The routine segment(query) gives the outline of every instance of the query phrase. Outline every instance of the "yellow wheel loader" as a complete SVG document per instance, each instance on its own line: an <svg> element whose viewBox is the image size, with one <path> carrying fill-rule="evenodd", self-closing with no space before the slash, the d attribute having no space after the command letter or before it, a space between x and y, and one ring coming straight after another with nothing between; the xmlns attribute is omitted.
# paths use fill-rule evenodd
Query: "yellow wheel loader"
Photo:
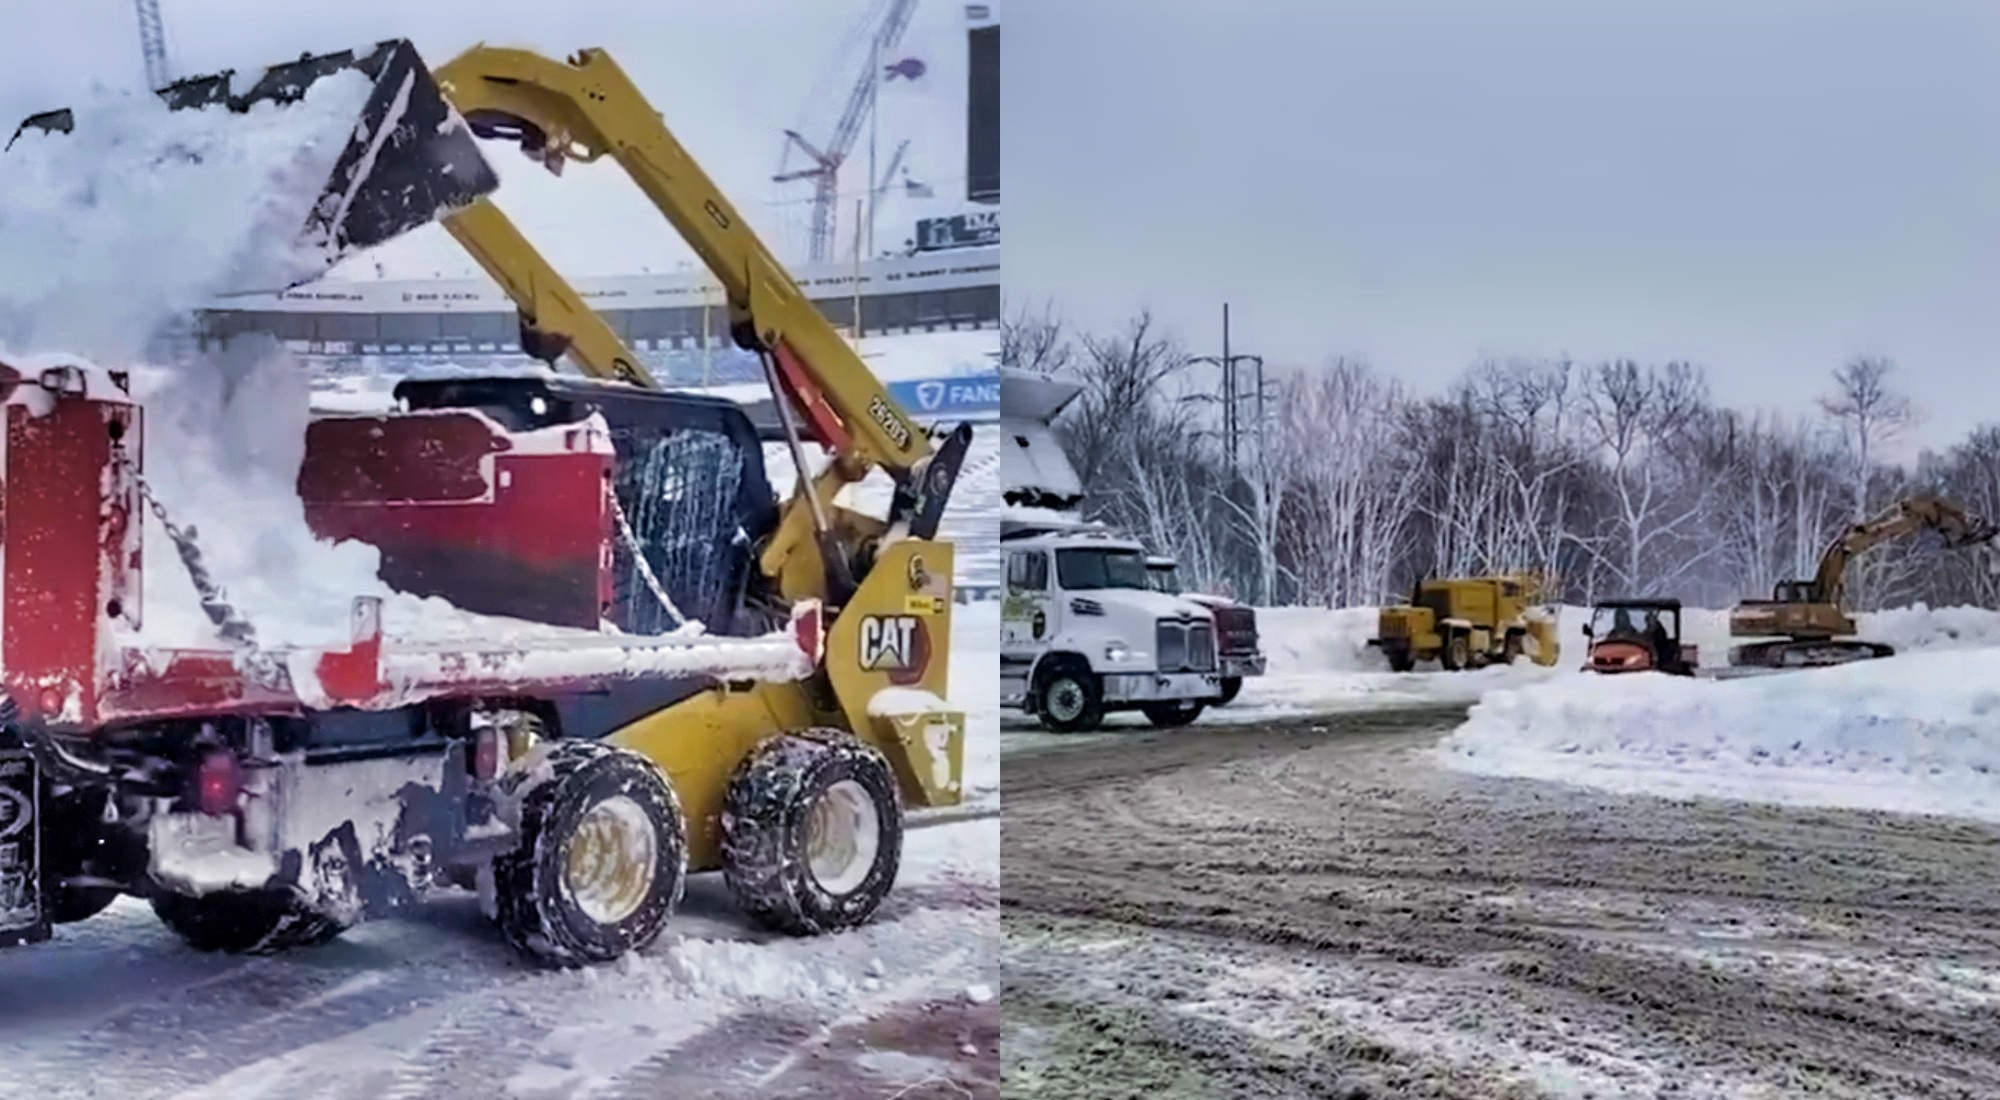
<svg viewBox="0 0 2000 1100"><path fill-rule="evenodd" d="M816 934L868 921L897 877L905 810L960 802L965 717L947 704L954 548L936 533L971 435L966 425L933 438L902 410L604 51L560 59L478 45L433 72L406 40L239 73L182 81L158 93L173 109L230 112L252 127L329 77L368 76L374 87L304 232L333 261L438 219L518 305L522 350L551 364L564 356L586 379L487 379L403 384L401 414L315 419L299 489L318 533L376 542L391 586L484 612L587 627L566 645L528 654L493 643L457 654L397 647L358 600L352 646L327 652L263 651L193 551L193 538L143 492L143 409L86 364L33 371L0 365L0 447L13 448L1 565L9 636L0 706L0 943L35 941L129 893L149 899L163 921L200 949L262 951L328 940L355 921L400 907L440 882L480 886L506 938L536 959L560 965L609 959L657 938L679 901L686 872L720 870L745 911L776 930ZM636 357L491 202L498 183L478 140L508 142L549 170L608 157L619 164L703 260L725 291L734 340L761 356L798 482L788 501L774 501L742 409L717 399L659 391ZM136 602L138 514L159 513L229 651L158 656L98 650ZM879 468L897 485L885 519L841 508L835 494ZM61 110L28 119L15 138L71 142L80 117ZM688 604L709 608L711 638L654 630ZM495 517L490 538L452 543L446 527L476 507ZM127 557L78 551L127 539ZM831 456L822 470L808 468L806 441ZM601 614L627 630L592 641ZM611 561L645 583L608 580ZM688 502L720 500L706 520Z"/></svg>
<svg viewBox="0 0 2000 1100"><path fill-rule="evenodd" d="M1378 633L1366 643L1381 650L1394 672L1409 672L1421 661L1437 660L1446 671L1474 669L1495 663L1512 663L1524 655L1540 666L1553 666L1560 657L1554 612L1534 606L1545 586L1536 577L1511 575L1467 578L1434 578L1418 582L1408 603L1384 607L1378 615Z"/></svg>

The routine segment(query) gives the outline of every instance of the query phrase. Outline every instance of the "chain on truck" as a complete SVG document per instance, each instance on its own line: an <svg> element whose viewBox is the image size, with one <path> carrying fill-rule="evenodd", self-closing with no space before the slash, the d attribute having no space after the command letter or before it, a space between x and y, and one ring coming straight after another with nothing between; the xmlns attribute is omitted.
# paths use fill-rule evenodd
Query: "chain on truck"
<svg viewBox="0 0 2000 1100"><path fill-rule="evenodd" d="M518 305L522 351L551 365L563 358L584 375L403 381L394 413L314 414L297 483L308 525L321 540L372 543L389 589L556 630L482 642L419 642L385 630L380 600L355 598L344 646L267 646L204 558L202 536L151 491L145 472L145 417L124 374L81 362L0 367L0 913L0 944L35 942L132 894L198 949L259 952L321 942L446 884L479 889L505 938L537 961L563 965L609 959L655 940L679 903L688 872L720 870L740 907L770 928L807 935L867 922L897 878L906 810L961 802L964 716L947 704L954 548L936 533L971 437L968 425L934 434L911 421L602 50L560 59L478 46L433 72L407 41L179 82L159 93L172 109L226 111L249 127L333 74L360 71L374 88L305 231L331 262L439 220ZM659 390L635 356L490 201L499 183L479 143L510 142L548 169L612 157L682 235L723 285L734 341L761 356L778 423L758 427L735 402ZM191 650L144 645L141 572L170 566L191 578L217 641ZM897 486L885 518L839 507L839 491L880 468ZM783 441L798 478L789 500L773 496L761 448ZM60 110L27 119L14 140L62 141L79 120ZM831 454L823 470L807 469L806 442ZM149 514L170 546L144 546Z"/></svg>

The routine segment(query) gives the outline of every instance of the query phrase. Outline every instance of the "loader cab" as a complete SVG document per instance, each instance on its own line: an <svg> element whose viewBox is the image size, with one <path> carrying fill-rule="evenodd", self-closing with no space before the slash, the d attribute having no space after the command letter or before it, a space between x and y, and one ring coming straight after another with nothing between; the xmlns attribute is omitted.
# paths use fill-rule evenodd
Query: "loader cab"
<svg viewBox="0 0 2000 1100"><path fill-rule="evenodd" d="M1696 647L1682 643L1682 606L1677 599L1622 599L1599 601L1583 631L1589 644L1586 671L1605 673L1659 671L1674 675L1693 675L1697 657Z"/></svg>

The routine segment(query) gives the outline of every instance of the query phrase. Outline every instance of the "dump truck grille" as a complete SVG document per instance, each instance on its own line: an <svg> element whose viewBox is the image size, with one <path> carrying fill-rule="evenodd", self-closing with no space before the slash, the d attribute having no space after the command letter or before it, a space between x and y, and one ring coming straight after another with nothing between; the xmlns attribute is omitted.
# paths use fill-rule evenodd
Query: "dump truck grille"
<svg viewBox="0 0 2000 1100"><path fill-rule="evenodd" d="M1216 666L1215 630L1208 624L1199 622L1187 623L1174 620L1159 620L1156 629L1156 651L1158 655L1158 669L1162 672L1212 672Z"/></svg>

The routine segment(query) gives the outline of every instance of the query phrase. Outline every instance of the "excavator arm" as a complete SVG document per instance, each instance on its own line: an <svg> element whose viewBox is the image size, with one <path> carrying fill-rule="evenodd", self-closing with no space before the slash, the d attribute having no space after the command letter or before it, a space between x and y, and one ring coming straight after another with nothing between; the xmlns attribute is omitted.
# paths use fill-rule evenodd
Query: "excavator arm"
<svg viewBox="0 0 2000 1100"><path fill-rule="evenodd" d="M1992 541L2000 532L2000 528L1936 496L1925 494L1903 499L1874 517L1854 525L1831 542L1818 563L1809 596L1812 601L1840 606L1844 601L1844 579L1851 559L1884 542L1924 530L1938 531L1947 548L1957 549Z"/></svg>

